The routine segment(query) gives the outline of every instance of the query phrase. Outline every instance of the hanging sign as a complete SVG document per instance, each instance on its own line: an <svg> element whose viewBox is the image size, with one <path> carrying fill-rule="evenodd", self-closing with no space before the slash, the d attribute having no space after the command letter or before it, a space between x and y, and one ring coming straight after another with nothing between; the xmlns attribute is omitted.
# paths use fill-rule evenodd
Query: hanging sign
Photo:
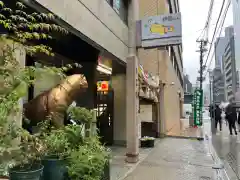
<svg viewBox="0 0 240 180"><path fill-rule="evenodd" d="M203 91L198 89L197 88L194 92L193 101L193 105L194 121L194 125L199 126L203 125L202 124L202 116L203 100Z"/></svg>
<svg viewBox="0 0 240 180"><path fill-rule="evenodd" d="M148 48L152 48L169 46L182 44L182 28L181 13L173 13L169 14L165 14L156 16L144 17L141 21L137 22L136 27L137 25L137 45L141 47Z"/></svg>

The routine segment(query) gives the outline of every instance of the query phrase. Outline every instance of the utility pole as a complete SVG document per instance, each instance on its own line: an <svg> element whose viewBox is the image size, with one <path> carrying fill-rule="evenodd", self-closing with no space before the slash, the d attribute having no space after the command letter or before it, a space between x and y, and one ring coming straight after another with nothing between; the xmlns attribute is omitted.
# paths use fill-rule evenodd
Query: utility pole
<svg viewBox="0 0 240 180"><path fill-rule="evenodd" d="M203 82L205 79L205 77L203 77L203 73L206 67L202 65L204 64L203 63L204 53L208 50L206 49L207 41L202 39L201 40L197 40L198 43L200 43L199 50L196 52L200 52L200 68L199 72L200 76L199 75L198 80L200 83L200 89L202 92L202 86Z"/></svg>
<svg viewBox="0 0 240 180"><path fill-rule="evenodd" d="M203 82L205 79L205 77L203 77L204 69L205 71L206 66L203 65L203 63L204 53L208 50L206 49L207 41L202 39L201 40L197 40L197 43L200 43L199 50L196 52L200 52L200 66L199 73L200 75L197 80L198 80L200 85L200 89L199 89L201 93L201 106L200 104L201 109L199 113L200 113L199 118L200 123L202 126L202 116L203 100L203 90L202 85L203 87Z"/></svg>

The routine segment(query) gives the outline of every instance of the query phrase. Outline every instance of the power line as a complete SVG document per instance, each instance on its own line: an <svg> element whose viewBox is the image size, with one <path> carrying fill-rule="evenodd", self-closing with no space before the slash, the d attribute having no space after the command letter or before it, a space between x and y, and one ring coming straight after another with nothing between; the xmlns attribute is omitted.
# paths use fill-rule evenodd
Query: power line
<svg viewBox="0 0 240 180"><path fill-rule="evenodd" d="M222 20L219 28L221 28L220 31L219 35L221 35L223 28L223 26L225 22L227 13L231 3L231 0L229 0L226 8L224 13L223 18ZM207 69L209 69L209 68L211 65L212 61L214 57L214 53L212 53L212 55ZM217 39L216 43L216 47L217 46L220 40L221 39ZM204 77L206 77L207 73L206 73Z"/></svg>
<svg viewBox="0 0 240 180"><path fill-rule="evenodd" d="M207 19L203 30L201 32L198 38L197 39L198 42L202 36L203 38L201 39L205 39L204 38L205 35L207 39L208 38L208 34L210 22L213 8L214 2L214 0L211 0L209 7Z"/></svg>
<svg viewBox="0 0 240 180"><path fill-rule="evenodd" d="M208 39L209 28L212 15L213 8L214 4L214 0L211 0L210 4L209 9L207 20L205 25L206 31L206 39Z"/></svg>
<svg viewBox="0 0 240 180"><path fill-rule="evenodd" d="M222 13L225 3L226 0L223 0L222 4L218 17L214 31L214 33L212 37L211 44L210 42L210 47L208 53L204 66L206 66L210 53L213 45L213 42L215 38L216 33L218 28L218 24L222 15Z"/></svg>

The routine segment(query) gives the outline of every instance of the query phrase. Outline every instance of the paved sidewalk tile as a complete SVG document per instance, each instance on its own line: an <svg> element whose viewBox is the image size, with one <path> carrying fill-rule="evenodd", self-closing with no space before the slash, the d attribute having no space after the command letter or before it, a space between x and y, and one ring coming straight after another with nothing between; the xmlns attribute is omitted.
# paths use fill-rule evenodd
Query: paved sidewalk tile
<svg viewBox="0 0 240 180"><path fill-rule="evenodd" d="M177 125L172 128L172 129L168 131L170 132L167 132L167 136L171 137L186 138L202 138L203 136L203 132L202 128L198 128L190 127L189 124L189 119L181 119L180 122L180 126Z"/></svg>
<svg viewBox="0 0 240 180"><path fill-rule="evenodd" d="M111 165L110 172L110 174L111 180L117 180L121 178L126 174L137 166L137 164L133 164L127 163L125 162L126 156L126 148L124 147L111 147L112 153L112 157L110 165ZM140 148L139 156L140 162L148 156L152 150L151 148L145 148L147 149ZM159 140L155 140L157 141L154 143L158 144Z"/></svg>
<svg viewBox="0 0 240 180"><path fill-rule="evenodd" d="M161 141L145 159L123 180L211 180L216 178L214 176L215 170L212 169L214 162L208 148L207 144L203 141L192 140L186 139L180 139L166 138L161 140Z"/></svg>

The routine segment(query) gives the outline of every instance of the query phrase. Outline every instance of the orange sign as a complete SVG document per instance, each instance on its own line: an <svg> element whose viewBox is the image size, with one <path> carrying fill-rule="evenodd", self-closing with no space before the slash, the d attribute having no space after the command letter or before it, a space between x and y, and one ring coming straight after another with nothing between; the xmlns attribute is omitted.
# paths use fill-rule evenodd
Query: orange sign
<svg viewBox="0 0 240 180"><path fill-rule="evenodd" d="M97 84L97 90L100 91L108 91L109 89L109 82L107 81L98 81Z"/></svg>

